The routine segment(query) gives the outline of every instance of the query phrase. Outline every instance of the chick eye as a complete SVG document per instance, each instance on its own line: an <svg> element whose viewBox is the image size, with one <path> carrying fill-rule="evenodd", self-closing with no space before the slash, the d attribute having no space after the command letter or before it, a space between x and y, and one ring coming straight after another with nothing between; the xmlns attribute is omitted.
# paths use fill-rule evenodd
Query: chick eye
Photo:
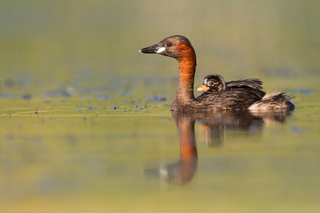
<svg viewBox="0 0 320 213"><path fill-rule="evenodd" d="M214 84L213 82L209 82L208 85L211 86Z"/></svg>
<svg viewBox="0 0 320 213"><path fill-rule="evenodd" d="M168 41L167 46L172 46L172 44L173 43L169 42Z"/></svg>

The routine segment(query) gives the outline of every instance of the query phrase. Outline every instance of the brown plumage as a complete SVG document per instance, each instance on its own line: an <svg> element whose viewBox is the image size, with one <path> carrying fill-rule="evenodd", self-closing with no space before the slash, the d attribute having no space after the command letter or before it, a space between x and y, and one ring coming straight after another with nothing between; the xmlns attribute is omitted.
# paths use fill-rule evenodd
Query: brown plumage
<svg viewBox="0 0 320 213"><path fill-rule="evenodd" d="M290 95L288 95L284 92L273 92L275 93L266 94L261 100L254 103L248 108L250 111L257 112L261 112L273 110L279 110L286 109L291 110L295 109L295 107L293 103L290 101L295 98L294 97Z"/></svg>
<svg viewBox="0 0 320 213"><path fill-rule="evenodd" d="M246 79L237 81L225 82L221 75L209 75L204 78L203 83L198 89L199 91L203 91L205 92L196 99L209 98L207 99L213 98L217 101L222 99L226 96L228 96L227 92L236 93L240 89L245 90L249 90L254 93L262 99L258 100L247 108L251 111L260 112L264 111L280 109L293 109L295 108L291 101L294 98L282 92L276 92L268 94L260 90L262 83L259 79Z"/></svg>

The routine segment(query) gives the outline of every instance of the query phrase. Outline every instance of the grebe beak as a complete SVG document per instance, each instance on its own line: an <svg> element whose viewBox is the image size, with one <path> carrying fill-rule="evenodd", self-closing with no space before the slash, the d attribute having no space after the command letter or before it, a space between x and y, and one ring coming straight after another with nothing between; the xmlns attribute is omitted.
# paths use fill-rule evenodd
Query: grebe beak
<svg viewBox="0 0 320 213"><path fill-rule="evenodd" d="M160 53L162 52L167 48L163 47L162 47L157 44L154 45L149 47L145 47L145 48L139 50L139 52L144 53L150 54L151 52L151 54L156 53Z"/></svg>
<svg viewBox="0 0 320 213"><path fill-rule="evenodd" d="M210 88L206 86L206 85L202 85L196 90L205 92Z"/></svg>

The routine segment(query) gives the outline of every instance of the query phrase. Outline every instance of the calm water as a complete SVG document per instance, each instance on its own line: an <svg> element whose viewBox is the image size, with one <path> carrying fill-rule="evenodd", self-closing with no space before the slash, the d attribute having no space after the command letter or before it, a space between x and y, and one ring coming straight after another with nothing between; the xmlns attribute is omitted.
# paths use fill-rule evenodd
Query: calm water
<svg viewBox="0 0 320 213"><path fill-rule="evenodd" d="M315 1L276 1L260 2L248 0L242 1L204 1L200 4L193 1L164 1L160 2L138 1L98 1L93 2L77 1L60 2L56 1L1 1L0 6L0 121L0 210L7 213L32 212L211 212L318 212L319 207L320 143L319 123L320 119L320 63L318 59L320 54L319 3ZM297 109L288 114L275 113L267 114L228 113L171 115L170 108L177 86L177 65L175 60L155 55L145 55L138 53L139 49L153 44L172 34L186 35L194 45L198 59L195 87L201 84L203 76L213 73L220 73L227 81L252 77L263 79L265 91L285 90L296 97L294 101Z"/></svg>
<svg viewBox="0 0 320 213"><path fill-rule="evenodd" d="M124 112L124 108L113 110L98 107L92 109L71 104L61 107L55 104L42 104L37 114L27 106L16 108L6 106L1 109L1 180L0 191L1 205L5 212L51 212L89 211L100 212L131 211L135 212L186 211L201 211L208 212L212 209L245 212L252 211L271 212L280 210L284 212L315 211L319 206L319 155L320 147L318 125L320 119L318 104L299 108L288 117L281 114L269 115L265 117L240 114L190 115L173 115L164 107L156 111L153 106L136 110L134 106Z"/></svg>

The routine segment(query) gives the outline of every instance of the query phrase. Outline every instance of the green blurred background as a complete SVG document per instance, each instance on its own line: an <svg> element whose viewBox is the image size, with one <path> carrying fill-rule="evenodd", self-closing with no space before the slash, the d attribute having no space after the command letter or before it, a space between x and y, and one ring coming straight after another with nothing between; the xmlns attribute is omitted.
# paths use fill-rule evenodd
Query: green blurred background
<svg viewBox="0 0 320 213"><path fill-rule="evenodd" d="M116 98L129 91L134 95L143 97L149 94L158 95L173 96L176 88L177 66L176 61L163 57L138 54L139 49L156 43L168 36L176 34L184 35L190 39L197 53L198 63L196 78L196 85L200 84L204 75L211 73L220 73L227 80L252 77L262 78L267 90L293 89L317 86L319 75L320 60L318 60L320 53L320 2L316 0L281 0L259 1L249 0L181 1L124 1L101 0L85 1L74 0L64 1L34 1L2 0L0 4L0 53L1 93L18 98L24 94L30 94L34 98L51 97L46 92L72 88L72 94L82 96L97 94ZM150 82L158 87L150 87Z"/></svg>

